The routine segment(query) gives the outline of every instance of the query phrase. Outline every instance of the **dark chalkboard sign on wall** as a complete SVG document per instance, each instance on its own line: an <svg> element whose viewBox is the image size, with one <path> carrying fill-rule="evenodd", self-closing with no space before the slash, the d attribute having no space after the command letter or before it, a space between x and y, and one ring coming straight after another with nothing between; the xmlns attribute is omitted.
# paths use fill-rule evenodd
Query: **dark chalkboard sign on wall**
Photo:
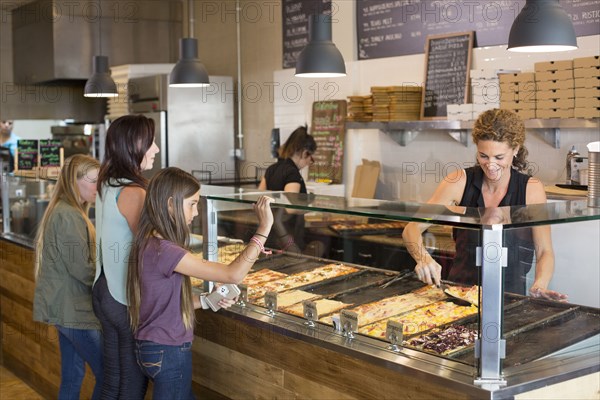
<svg viewBox="0 0 600 400"><path fill-rule="evenodd" d="M317 13L322 14L332 14L332 18L335 18L335 12L332 11L332 5L331 0L283 0L282 5L283 48L283 68L294 68L296 64L296 59L308 42L309 31L308 30L308 20L309 15Z"/></svg>
<svg viewBox="0 0 600 400"><path fill-rule="evenodd" d="M426 58L425 75L421 108L421 119L445 119L447 115L447 104L464 104L468 101L469 79L474 32L463 32L459 33L431 36L426 39Z"/></svg>
<svg viewBox="0 0 600 400"><path fill-rule="evenodd" d="M506 44L513 21L525 5L525 0L495 1L487 0L481 1L459 0L421 0L401 1L379 0L356 0L358 58L363 59L390 57L422 53L427 36L474 30L477 34L477 46L490 46ZM583 36L600 34L600 0L560 0L560 4L571 17L576 35Z"/></svg>
<svg viewBox="0 0 600 400"><path fill-rule="evenodd" d="M332 100L330 101L318 101L313 103L311 133L317 144L317 150L313 156L315 161L309 168L309 179L313 181L338 184L342 182L343 163L345 128L347 103L345 100Z"/></svg>
<svg viewBox="0 0 600 400"><path fill-rule="evenodd" d="M16 166L15 170L32 170L38 167L38 140L18 140L17 143Z"/></svg>
<svg viewBox="0 0 600 400"><path fill-rule="evenodd" d="M40 148L40 167L62 167L63 163L63 149L61 140L51 139L46 140L40 140L39 146Z"/></svg>

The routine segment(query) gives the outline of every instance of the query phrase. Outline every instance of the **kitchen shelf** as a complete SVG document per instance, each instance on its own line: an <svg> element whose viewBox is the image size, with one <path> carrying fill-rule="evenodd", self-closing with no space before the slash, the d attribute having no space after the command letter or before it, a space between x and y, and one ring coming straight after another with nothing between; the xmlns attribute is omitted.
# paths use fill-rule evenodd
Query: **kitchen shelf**
<svg viewBox="0 0 600 400"><path fill-rule="evenodd" d="M387 134L402 147L407 146L421 131L445 131L455 140L468 147L470 140L470 132L473 127L474 121L440 120L426 121L403 121L381 122L346 122L346 129L377 129ZM598 129L600 126L600 119L574 119L530 119L524 121L526 129L536 132L545 142L556 148L560 148L560 129Z"/></svg>

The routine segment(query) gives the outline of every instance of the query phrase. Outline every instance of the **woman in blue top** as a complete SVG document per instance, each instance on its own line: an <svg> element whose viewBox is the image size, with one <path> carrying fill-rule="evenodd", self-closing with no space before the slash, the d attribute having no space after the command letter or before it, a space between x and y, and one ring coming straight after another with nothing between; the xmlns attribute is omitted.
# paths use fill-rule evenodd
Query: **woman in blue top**
<svg viewBox="0 0 600 400"><path fill-rule="evenodd" d="M170 167L162 170L153 177L148 187L148 191L131 255L128 282L128 295L131 324L135 333L137 360L145 374L153 380L153 399L194 399L191 389L192 373L191 346L194 323L194 309L202 306L201 298L192 294L190 277L225 283L238 283L242 281L259 255L273 223L273 217L270 207L271 198L261 196L254 206L258 219L258 227L249 244L235 260L228 265L204 260L189 252L189 226L198 212L200 185L192 175L175 167ZM232 302L221 299L220 306L228 307Z"/></svg>
<svg viewBox="0 0 600 400"><path fill-rule="evenodd" d="M105 156L100 169L97 185L96 214L97 246L99 253L97 258L96 275L93 290L93 301L94 311L101 323L104 339L103 353L104 357L104 377L102 393L102 399L142 399L146 393L147 380L140 370L135 359L133 335L130 326L127 307L126 286L129 252L137 229L146 191L147 181L142 175L143 171L151 169L156 155L160 151L154 142L154 121L142 115L127 115L119 118L112 122L107 132L105 147Z"/></svg>
<svg viewBox="0 0 600 400"><path fill-rule="evenodd" d="M525 147L525 128L521 118L509 110L493 109L482 113L474 124L472 136L477 148L477 166L453 172L443 179L428 203L450 206L479 207L491 211L497 207L546 203L546 196L542 182L526 173L528 163L526 159L528 153ZM567 296L547 288L554 272L554 256L549 225L505 232L504 242L508 248L508 266L505 270L504 289L514 293L525 294L525 276L531 267L534 253L536 257L535 281L529 290L529 295L556 300L565 300ZM456 229L454 233L456 244L456 255L448 276L451 281L476 285L478 270L475 266L475 252L479 239L478 231ZM409 223L403 232L403 239L409 252L416 262L415 271L422 282L440 284L442 267L434 260L424 247L421 235L429 224Z"/></svg>

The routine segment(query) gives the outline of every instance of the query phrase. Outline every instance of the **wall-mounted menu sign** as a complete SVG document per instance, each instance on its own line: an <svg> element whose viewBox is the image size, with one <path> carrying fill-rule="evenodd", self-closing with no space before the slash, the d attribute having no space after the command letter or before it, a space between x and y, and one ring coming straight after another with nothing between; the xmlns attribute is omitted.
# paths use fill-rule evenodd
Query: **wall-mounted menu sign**
<svg viewBox="0 0 600 400"><path fill-rule="evenodd" d="M317 182L338 183L342 182L344 143L347 101L343 100L333 100L329 101L318 101L313 103L311 133L317 144L317 150L313 157L315 161L309 168L309 179Z"/></svg>
<svg viewBox="0 0 600 400"><path fill-rule="evenodd" d="M441 0L432 1L428 0L397 1L383 0L357 0L356 4L358 47L359 59L366 59L399 56L410 54L418 54L423 52L426 37L460 31L476 31L478 47L506 44L513 21L525 5L525 0L497 1ZM560 4L571 17L577 37L600 34L600 0L560 0Z"/></svg>
<svg viewBox="0 0 600 400"><path fill-rule="evenodd" d="M50 139L46 140L40 140L39 146L40 152L40 167L61 167L63 163L62 141L54 139Z"/></svg>
<svg viewBox="0 0 600 400"><path fill-rule="evenodd" d="M296 64L296 60L299 54L308 42L309 31L308 30L308 16L317 13L328 13L332 10L331 0L283 0L282 5L283 39L283 68L294 68Z"/></svg>
<svg viewBox="0 0 600 400"><path fill-rule="evenodd" d="M38 167L38 140L18 140L17 143L16 166L16 170L32 170Z"/></svg>
<svg viewBox="0 0 600 400"><path fill-rule="evenodd" d="M421 108L421 119L444 119L447 115L447 104L464 104L468 101L469 78L473 40L473 32L466 32L452 34L427 37L425 75Z"/></svg>

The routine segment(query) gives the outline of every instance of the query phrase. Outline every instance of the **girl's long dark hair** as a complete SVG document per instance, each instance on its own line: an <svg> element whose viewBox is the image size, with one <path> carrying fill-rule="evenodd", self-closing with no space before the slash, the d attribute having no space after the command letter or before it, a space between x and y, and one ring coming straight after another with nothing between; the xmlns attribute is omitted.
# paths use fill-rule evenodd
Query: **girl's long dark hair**
<svg viewBox="0 0 600 400"><path fill-rule="evenodd" d="M160 171L150 180L134 243L130 253L127 284L127 292L131 326L135 333L139 324L139 316L142 293L141 288L141 276L143 265L143 253L148 244L149 239L158 236L188 250L190 232L183 212L183 201L197 193L200 189L200 184L192 175L176 167L169 167ZM181 309L184 325L188 330L193 326L194 318L192 294L190 278L184 275L181 296Z"/></svg>
<svg viewBox="0 0 600 400"><path fill-rule="evenodd" d="M98 196L102 195L101 189L103 184L115 186L122 186L130 184L124 180L132 181L134 185L146 188L148 182L142 175L141 164L147 151L153 145L155 134L155 125L153 120L141 115L125 115L112 122L107 131L104 158L100 170L97 184Z"/></svg>

